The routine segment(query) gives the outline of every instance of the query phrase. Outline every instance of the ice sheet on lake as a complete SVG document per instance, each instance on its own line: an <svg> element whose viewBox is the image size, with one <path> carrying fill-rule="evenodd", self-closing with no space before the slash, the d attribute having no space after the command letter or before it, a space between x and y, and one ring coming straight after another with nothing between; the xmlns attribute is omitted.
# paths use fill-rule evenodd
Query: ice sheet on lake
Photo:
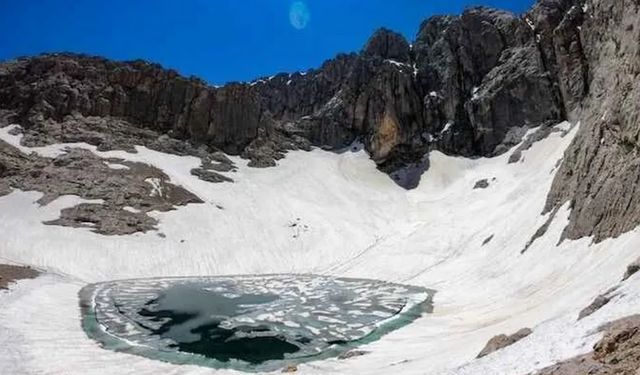
<svg viewBox="0 0 640 375"><path fill-rule="evenodd" d="M389 330L408 324L429 307L433 292L425 288L361 279L349 279L310 275L271 275L259 276L164 278L116 281L89 285L80 292L84 320L83 325L89 335L111 349L124 351L173 362L262 370L279 367L294 360L304 361L337 354L365 339L373 340Z"/></svg>

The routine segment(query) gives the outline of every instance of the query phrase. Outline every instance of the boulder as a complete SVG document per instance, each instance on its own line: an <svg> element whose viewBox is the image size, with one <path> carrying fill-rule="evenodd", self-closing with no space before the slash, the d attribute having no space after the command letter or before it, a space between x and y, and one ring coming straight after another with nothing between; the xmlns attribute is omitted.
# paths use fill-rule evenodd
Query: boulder
<svg viewBox="0 0 640 375"><path fill-rule="evenodd" d="M528 336L532 333L531 329L527 328L523 328L514 334L510 335L506 335L502 334L494 337L490 340L483 349L478 355L477 358L481 358L501 349L511 345L523 339Z"/></svg>

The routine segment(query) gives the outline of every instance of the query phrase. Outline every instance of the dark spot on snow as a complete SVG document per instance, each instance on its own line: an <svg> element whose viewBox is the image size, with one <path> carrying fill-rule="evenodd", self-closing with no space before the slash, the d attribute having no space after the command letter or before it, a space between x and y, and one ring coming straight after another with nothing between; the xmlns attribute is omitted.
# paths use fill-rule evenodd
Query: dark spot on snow
<svg viewBox="0 0 640 375"><path fill-rule="evenodd" d="M473 189L485 189L489 187L489 183L487 179L484 179L477 181L474 186Z"/></svg>
<svg viewBox="0 0 640 375"><path fill-rule="evenodd" d="M349 350L344 352L337 358L340 360L345 360L350 358L357 357L365 355L369 353L368 351L358 350Z"/></svg>
<svg viewBox="0 0 640 375"><path fill-rule="evenodd" d="M487 238L483 241L482 246L485 246L487 244L493 239L494 235L493 234Z"/></svg>
<svg viewBox="0 0 640 375"><path fill-rule="evenodd" d="M614 293L617 287L614 287L603 294L596 297L592 303L584 309L580 311L578 321L591 315L603 307L611 301L616 295Z"/></svg>
<svg viewBox="0 0 640 375"><path fill-rule="evenodd" d="M521 254L524 254L534 242L545 234L558 211L559 211L559 207L556 207L551 213L545 223L540 227L537 230L533 235L529 241L528 241L523 250L521 250Z"/></svg>
<svg viewBox="0 0 640 375"><path fill-rule="evenodd" d="M640 271L640 259L639 259L629 265L628 266L626 271L623 277L622 281L624 281Z"/></svg>

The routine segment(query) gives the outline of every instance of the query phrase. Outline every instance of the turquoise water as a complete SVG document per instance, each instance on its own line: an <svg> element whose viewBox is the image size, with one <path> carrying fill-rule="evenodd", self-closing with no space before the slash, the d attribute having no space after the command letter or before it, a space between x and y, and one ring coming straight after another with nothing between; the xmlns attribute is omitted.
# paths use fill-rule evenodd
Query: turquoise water
<svg viewBox="0 0 640 375"><path fill-rule="evenodd" d="M385 283L373 280L339 279L309 275L281 275L228 278L197 278L130 280L90 285L84 288L80 294L83 317L83 326L88 335L101 343L107 349L126 352L177 364L192 364L218 368L230 368L246 371L272 371L289 365L338 356L345 351L376 340L389 332L411 323L430 308L433 291L417 287Z"/></svg>

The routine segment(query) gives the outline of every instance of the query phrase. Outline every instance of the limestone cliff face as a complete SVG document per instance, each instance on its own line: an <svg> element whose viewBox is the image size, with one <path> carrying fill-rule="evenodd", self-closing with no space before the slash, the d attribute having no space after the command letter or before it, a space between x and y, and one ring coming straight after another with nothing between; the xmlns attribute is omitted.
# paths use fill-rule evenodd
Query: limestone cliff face
<svg viewBox="0 0 640 375"><path fill-rule="evenodd" d="M342 55L305 74L279 75L252 83L276 122L287 124L286 128L310 140L313 144L333 148L342 148L357 139L363 141L367 150L383 171L392 173L420 160L428 150L437 149L450 154L469 156L488 156L503 153L513 143L502 144L511 130L535 126L565 119L566 107L557 75L571 65L566 52L560 48L557 54L555 44L565 40L552 37L561 22L565 21L567 8L543 5L532 10L532 18L540 19L538 27L530 18L488 8L473 8L458 16L439 16L428 19L421 26L414 45L410 45L402 36L387 29L377 30L359 54ZM389 115L396 123L396 134L393 138L381 137L381 126L386 126ZM544 40L549 45L543 48L540 44Z"/></svg>
<svg viewBox="0 0 640 375"><path fill-rule="evenodd" d="M209 144L232 154L239 154L258 134L258 129L268 129L271 125L270 119L257 96L247 85L232 84L216 90L198 79L181 77L174 71L162 69L159 65L138 61L122 63L90 56L59 54L28 58L4 64L0 70L0 107L17 112L17 121L28 128L41 126L44 120L50 119L60 122L67 116L77 113L87 116L109 117L125 119L137 127L152 129L179 139L187 139L197 143Z"/></svg>
<svg viewBox="0 0 640 375"><path fill-rule="evenodd" d="M579 92L588 86L588 97L582 102L581 126L575 140L566 153L548 198L547 210L569 201L572 208L570 222L564 233L565 238L576 238L593 235L597 241L629 231L640 224L640 189L638 183L640 176L640 107L638 106L640 93L640 3L631 0L589 1L585 3L582 27L574 43L575 49L579 44L585 53L581 61L588 63L588 76L567 87ZM566 65L577 67L570 72L577 75L582 69L577 66L577 62Z"/></svg>
<svg viewBox="0 0 640 375"><path fill-rule="evenodd" d="M143 61L117 62L95 57L66 54L45 55L3 64L0 70L0 108L17 112L16 120L30 131L47 132L46 127L64 123L69 115L108 117L127 121L132 127L146 129L177 139L250 158L254 166L271 166L286 150L318 146L338 150L359 139L382 170L391 174L421 160L430 149L438 149L450 154L470 156L487 156L502 153L512 144L501 145L511 129L535 126L564 118L566 107L572 107L586 90L580 83L562 84L565 71L580 75L574 54L581 56L581 45L557 29L570 29L581 20L580 15L566 16L569 2L544 0L533 9L530 16L523 17L489 8L473 8L458 16L437 16L424 21L412 46L402 35L387 29L378 29L359 53L343 54L306 73L282 74L245 84L235 83L216 89L195 78L183 78L175 72Z"/></svg>

